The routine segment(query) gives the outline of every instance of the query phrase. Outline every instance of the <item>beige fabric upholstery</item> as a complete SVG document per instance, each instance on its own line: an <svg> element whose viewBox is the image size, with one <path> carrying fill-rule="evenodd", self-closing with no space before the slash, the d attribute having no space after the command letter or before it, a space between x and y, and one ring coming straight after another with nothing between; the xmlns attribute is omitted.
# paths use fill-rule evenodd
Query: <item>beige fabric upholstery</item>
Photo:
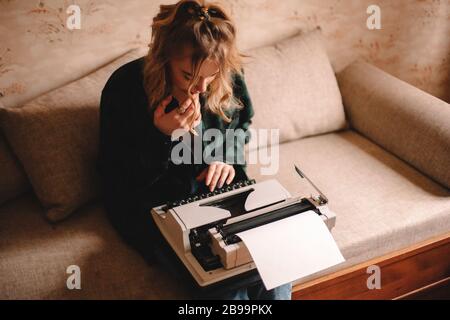
<svg viewBox="0 0 450 320"><path fill-rule="evenodd" d="M0 299L173 299L190 297L182 284L176 282L170 274L158 266L149 265L133 250L125 245L108 222L100 203L92 203L84 207L79 213L56 225L50 225L43 217L43 208L32 194L28 193L0 207L0 218L1 233L0 242ZM65 269L72 265L80 266L81 273L81 290L68 290L66 284L68 276Z"/></svg>
<svg viewBox="0 0 450 320"><path fill-rule="evenodd" d="M25 173L18 162L16 158L13 154L4 137L0 126L0 177L1 175L0 184L0 205L13 198L21 194L26 191L29 187L29 183ZM0 108L4 107L3 103L0 100Z"/></svg>
<svg viewBox="0 0 450 320"><path fill-rule="evenodd" d="M280 145L281 161L277 178L292 194L307 195L313 190L293 171L293 163L298 164L305 173L329 197L331 209L337 213L337 222L333 234L347 261L334 269L340 269L391 251L414 244L424 239L450 231L450 192L410 166L353 131L348 131L303 139ZM0 225L2 229L0 240L0 275L0 298L113 299L161 299L190 297L181 283L176 282L170 274L158 266L147 265L134 251L126 247L106 220L102 206L98 203L89 204L69 219L54 226L48 225L39 213L43 211L36 198L26 194L0 208ZM66 288L66 267L76 264L82 269L82 291L71 291ZM249 165L249 175L260 181L270 178L259 176L259 166Z"/></svg>
<svg viewBox="0 0 450 320"><path fill-rule="evenodd" d="M386 144L390 153L353 130L322 134L345 128L345 119L335 78L320 41L320 32L316 31L272 46L253 51L256 63L246 69L246 76L256 113L253 128L281 128L281 142L278 169L275 177L294 195L306 196L315 191L293 171L293 164L297 164L330 199L329 207L337 213L337 223L333 234L347 261L343 264L320 274L343 268L450 231L450 191L394 155L404 156L411 163L431 176L447 177L441 166L448 162L441 158L447 143L440 141L433 128L448 136L440 121L428 114L440 104L406 86L395 83L398 93L384 87L383 81L394 83L388 76L375 73L367 81L361 73L367 66L355 65L341 74L342 88L347 100L352 92L349 113L355 128L379 144L389 139L403 141L387 120L372 112L374 104L395 119L410 121L419 128L420 136L403 123L398 124L401 133L410 131L420 145L429 139L436 145L425 149L434 156L409 159L414 155L414 147ZM93 167L97 145L98 105L101 88L111 72L124 63L141 55L132 53L95 73L65 87L47 94L19 109L2 110L0 121L7 138L29 177L37 196L27 193L2 205L0 209L0 299L25 298L46 299L127 299L132 298L157 299L190 297L186 288L167 271L156 265L147 265L138 254L125 245L107 221L102 204L92 200L98 194ZM66 268L71 265L79 265L82 273L82 290L68 291ZM248 175L260 182L274 176L261 176L261 166L248 163ZM388 106L403 110L417 100L412 110L424 119L420 121L406 113L399 116ZM56 225L48 224L43 216L53 220L63 219L77 208L78 213ZM364 118L375 117L384 127L378 128L371 121L365 122ZM431 170L424 164L423 159L429 159ZM274 108L283 107L283 112L275 112ZM384 99L375 93L382 92ZM278 68L281 73L271 73ZM366 87L367 82L375 88ZM401 104L403 98L409 103ZM364 109L355 111L359 105ZM323 134L303 139L298 138Z"/></svg>
<svg viewBox="0 0 450 320"><path fill-rule="evenodd" d="M448 188L450 188L450 108L449 104L398 79L369 64L362 62L357 62L344 69L338 76L339 82L345 105L346 112L353 127L360 132L384 148L395 154Z"/></svg>
<svg viewBox="0 0 450 320"><path fill-rule="evenodd" d="M287 39L275 45L255 49L249 52L252 58L249 64L245 66L245 76L248 87L255 111L255 115L252 126L253 129L280 129L280 142L289 141L308 136L339 130L346 126L341 97L335 76L324 47L322 35L320 29L316 30ZM261 141L258 145L263 145L265 141Z"/></svg>
<svg viewBox="0 0 450 320"><path fill-rule="evenodd" d="M329 208L337 214L337 223L332 233L347 262L339 266L335 270L364 261L450 231L450 191L431 180L409 165L353 131L341 132L308 138L281 145L279 171L275 177L294 195L307 196L311 193L316 194L308 184L296 174L293 167L296 163L329 199ZM248 175L259 182L274 176L261 176L260 165L248 165Z"/></svg>
<svg viewBox="0 0 450 320"><path fill-rule="evenodd" d="M142 50L133 50L112 63L81 79L44 95L19 108L0 108L0 123L10 144L23 166L30 180L34 190L46 209L46 217L52 221L57 221L65 218L84 203L98 196L98 180L95 168L95 162L98 145L98 114L101 91L111 73L125 63L142 55Z"/></svg>
<svg viewBox="0 0 450 320"><path fill-rule="evenodd" d="M7 144L4 138L0 127L0 173L1 177L0 182L0 205L8 200L13 198L21 194L29 189L29 183L25 174L23 170Z"/></svg>

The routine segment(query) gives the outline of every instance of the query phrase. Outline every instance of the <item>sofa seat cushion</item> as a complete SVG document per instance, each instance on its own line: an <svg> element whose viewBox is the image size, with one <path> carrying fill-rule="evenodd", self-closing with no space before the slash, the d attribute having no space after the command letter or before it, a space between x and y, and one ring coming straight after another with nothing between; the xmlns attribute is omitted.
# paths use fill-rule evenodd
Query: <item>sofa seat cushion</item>
<svg viewBox="0 0 450 320"><path fill-rule="evenodd" d="M304 139L280 145L279 171L276 176L263 176L260 172L261 165L248 164L248 175L258 181L276 177L293 195L307 196L315 191L294 172L294 163L306 174L329 199L329 208L337 214L336 225L332 233L347 262L327 271L336 270L368 260L450 231L450 190L446 189L409 165L368 140L354 131L349 130Z"/></svg>
<svg viewBox="0 0 450 320"><path fill-rule="evenodd" d="M187 297L187 291L166 272L156 265L149 265L133 250L125 244L110 225L100 203L92 203L82 208L78 214L56 225L49 224L42 216L43 208L35 196L30 191L0 207L0 272L1 276L0 287L0 299L175 299ZM66 274L66 268L72 265L80 266L81 273L81 290L67 290L66 282L70 274Z"/></svg>

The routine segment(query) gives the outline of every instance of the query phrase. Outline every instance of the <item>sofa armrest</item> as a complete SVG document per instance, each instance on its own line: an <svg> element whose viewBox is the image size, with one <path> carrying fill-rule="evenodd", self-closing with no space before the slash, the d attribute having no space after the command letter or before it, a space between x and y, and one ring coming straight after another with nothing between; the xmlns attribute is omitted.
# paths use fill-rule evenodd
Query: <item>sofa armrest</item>
<svg viewBox="0 0 450 320"><path fill-rule="evenodd" d="M422 172L450 189L450 105L443 101L365 62L357 61L340 72L337 76L346 114L351 127L382 147L410 164Z"/></svg>

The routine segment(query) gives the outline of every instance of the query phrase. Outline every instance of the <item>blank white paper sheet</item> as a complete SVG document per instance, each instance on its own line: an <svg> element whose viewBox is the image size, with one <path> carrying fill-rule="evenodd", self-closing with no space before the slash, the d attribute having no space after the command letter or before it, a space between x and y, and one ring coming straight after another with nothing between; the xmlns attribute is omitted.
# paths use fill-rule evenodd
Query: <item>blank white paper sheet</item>
<svg viewBox="0 0 450 320"><path fill-rule="evenodd" d="M245 231L237 234L246 245L255 263L266 289L270 290L276 287L296 280L341 263L345 260L327 227L318 214L312 211L308 211L278 221Z"/></svg>

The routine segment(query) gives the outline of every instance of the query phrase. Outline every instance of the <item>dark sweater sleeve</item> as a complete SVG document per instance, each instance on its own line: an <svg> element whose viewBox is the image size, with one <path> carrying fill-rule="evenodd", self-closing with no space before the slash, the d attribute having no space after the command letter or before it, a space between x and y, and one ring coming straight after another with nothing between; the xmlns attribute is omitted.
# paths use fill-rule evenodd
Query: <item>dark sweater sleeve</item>
<svg viewBox="0 0 450 320"><path fill-rule="evenodd" d="M171 144L170 137L163 134L151 124L152 116L144 112L140 113L132 103L131 99L127 99L127 94L124 89L115 87L107 84L102 92L100 107L100 141L99 160L102 177L111 184L112 188L119 194L132 194L138 197L144 197L149 189L160 179L168 167L168 158Z"/></svg>
<svg viewBox="0 0 450 320"><path fill-rule="evenodd" d="M99 152L97 166L100 175L103 201L107 214L116 230L120 233L124 240L134 247L148 260L152 260L152 251L153 239L158 232L155 228L150 213L151 207L156 206L163 196L156 190L161 190L168 167L168 158L171 144L170 137L163 134L152 125L152 116L144 110L139 110L134 103L132 89L121 81L115 81L113 76L102 91L100 109Z"/></svg>

